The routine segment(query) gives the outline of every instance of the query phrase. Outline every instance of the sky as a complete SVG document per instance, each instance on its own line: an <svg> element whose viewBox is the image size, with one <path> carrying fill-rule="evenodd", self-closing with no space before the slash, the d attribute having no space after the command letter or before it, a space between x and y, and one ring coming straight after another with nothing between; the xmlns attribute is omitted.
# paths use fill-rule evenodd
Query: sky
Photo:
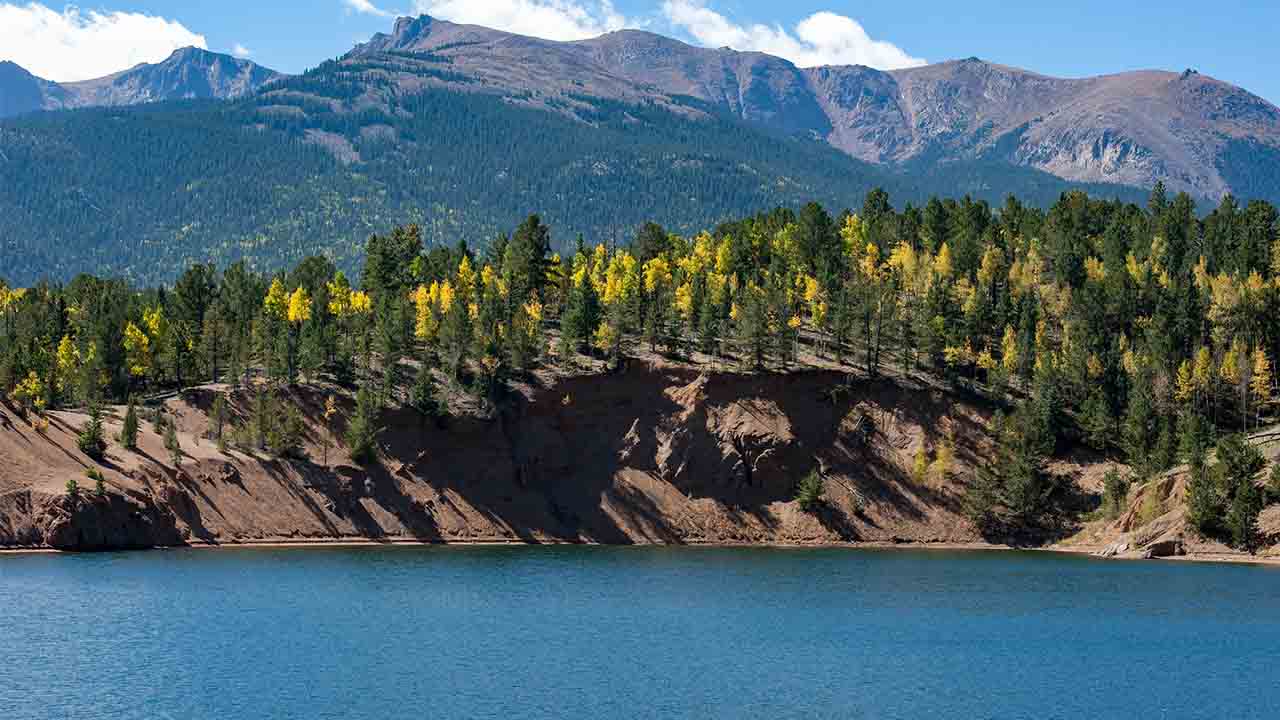
<svg viewBox="0 0 1280 720"><path fill-rule="evenodd" d="M558 40L582 38L625 27L647 29L700 45L769 52L805 66L824 64L861 64L890 69L973 56L1050 75L1076 77L1149 68L1179 71L1189 68L1238 85L1280 105L1280 75L1274 45L1280 21L1280 3L1275 0L1162 0L1158 2L1076 0L1071 3L1011 3L1006 0L915 0L911 3L857 0L448 0L94 0L94 4L0 0L0 60L12 60L47 80L71 81L101 76L144 62L157 62L179 47L192 45L247 58L277 70L296 73L340 55L375 32L389 31L395 16L425 13L441 18Z"/></svg>

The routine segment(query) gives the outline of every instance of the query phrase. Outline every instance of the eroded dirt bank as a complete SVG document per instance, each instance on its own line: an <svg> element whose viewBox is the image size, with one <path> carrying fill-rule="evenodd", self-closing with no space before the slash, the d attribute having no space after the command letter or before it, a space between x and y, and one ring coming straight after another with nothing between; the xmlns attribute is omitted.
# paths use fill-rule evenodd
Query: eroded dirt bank
<svg viewBox="0 0 1280 720"><path fill-rule="evenodd" d="M322 439L341 437L341 422L326 428L319 420L324 397L306 390L295 397L310 419L306 460L267 459L237 451L219 452L204 435L213 389L196 390L166 403L177 421L185 459L175 468L159 437L144 426L137 454L112 444L102 466L109 493L97 498L83 473L93 463L75 449L75 433L84 417L56 412L43 436L4 408L0 428L0 545L87 549L302 539L374 538L437 541L517 540L616 543L815 543L849 541L977 542L978 538L960 512L961 481L986 443L984 412L935 391L883 382L849 382L843 373L816 371L774 375L701 374L682 369L651 369L638 364L618 374L564 379L516 398L496 418L454 417L438 427L409 410L391 410L383 416L382 463L361 469L335 447L325 465ZM802 513L792 500L797 480L816 468L824 478L827 502L818 514ZM951 471L913 480L911 465L921 444L932 451L946 442L955 445ZM66 481L75 477L83 488L79 499L66 497ZM119 430L114 418L107 423L110 437Z"/></svg>
<svg viewBox="0 0 1280 720"><path fill-rule="evenodd" d="M95 464L76 449L75 436L84 416L54 412L43 434L0 405L0 546L81 550L278 542L297 543L354 540L445 542L725 543L730 544L921 543L973 546L984 542L962 513L963 489L990 450L989 409L910 381L856 379L841 372L814 370L772 375L713 373L635 363L620 373L566 378L519 391L491 418L460 411L440 425L404 408L382 416L379 464L357 467L340 447L343 412L330 425L322 421L323 391L304 388L291 396L308 418L305 459L282 459L219 449L205 437L215 388L198 388L166 402L166 410L177 422L184 458L178 467L146 423L135 453L112 441L105 462ZM1057 548L1137 557L1159 543L1177 539L1181 551L1228 558L1227 549L1185 537L1179 476L1173 473L1131 493L1129 510L1116 520L1087 523ZM1101 476L1113 465L1095 457L1057 458L1051 471L1069 477L1086 496L1101 492ZM816 469L823 479L826 500L817 512L803 512L793 499L798 480ZM83 471L96 465L106 477L107 495L98 497ZM921 448L932 462L947 447L952 462L920 472L917 460ZM247 395L233 395L230 407L243 419L251 402ZM68 497L65 484L74 477L81 484L79 498ZM106 423L109 438L119 432L118 410ZM350 411L351 399L340 393L339 408ZM1146 500L1148 493L1161 493L1158 505Z"/></svg>

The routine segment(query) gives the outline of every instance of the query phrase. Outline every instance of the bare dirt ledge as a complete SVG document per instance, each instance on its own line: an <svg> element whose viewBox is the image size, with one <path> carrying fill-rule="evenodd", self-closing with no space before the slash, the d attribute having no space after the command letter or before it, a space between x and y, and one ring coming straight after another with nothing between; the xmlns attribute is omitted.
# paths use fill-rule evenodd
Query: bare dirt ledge
<svg viewBox="0 0 1280 720"><path fill-rule="evenodd" d="M358 543L553 543L785 545L867 544L971 548L987 546L961 512L962 489L990 448L989 409L911 380L864 380L833 369L749 375L634 363L616 374L558 378L522 389L504 411L488 419L460 413L439 426L404 408L384 413L380 463L362 469L337 448L323 461L322 439L342 437L342 422L327 426L321 420L325 389L297 388L293 396L308 418L307 459L277 459L219 450L204 435L213 394L226 388L196 388L165 403L177 423L185 459L174 467L161 440L144 425L136 454L113 443L101 467L109 493L95 497L83 471L94 463L76 450L75 435L84 418L74 413L51 413L52 425L44 435L0 405L0 547L87 550L196 546L301 546ZM802 512L792 500L797 480L816 468L824 478L826 501L817 513ZM933 452L945 442L955 449L949 473L913 478L912 464L921 446ZM1060 467L1088 490L1106 463L1067 458ZM1103 546L1096 534L1061 549L1086 552ZM81 482L80 498L68 498L64 486L73 477ZM232 408L247 407L248 396L233 396ZM108 436L119 432L118 418L107 421Z"/></svg>

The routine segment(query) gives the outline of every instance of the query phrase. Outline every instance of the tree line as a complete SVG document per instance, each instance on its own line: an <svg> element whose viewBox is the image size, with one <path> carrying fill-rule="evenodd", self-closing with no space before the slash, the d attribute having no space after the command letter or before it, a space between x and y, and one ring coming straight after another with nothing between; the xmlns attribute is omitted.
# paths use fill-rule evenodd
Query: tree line
<svg viewBox="0 0 1280 720"><path fill-rule="evenodd" d="M1144 207L1069 192L1046 211L1009 199L998 209L968 198L894 209L884 191L870 191L858 210L832 214L816 203L763 213L684 237L649 222L624 243L592 243L580 237L565 254L553 253L552 231L536 214L482 247L427 245L413 224L369 237L357 282L323 256L308 257L288 271L263 276L240 261L220 271L208 264L191 265L171 287L136 288L121 280L81 275L65 285L42 283L21 290L0 284L0 389L14 406L31 415L213 381L249 386L258 377L276 388L328 378L360 388L359 456L371 459L378 407L409 404L427 415L442 415L440 378L494 406L510 380L548 362L570 363L586 353L615 365L640 350L758 371L783 370L819 358L851 365L871 377L885 372L924 373L1010 408L997 418L995 460L971 484L965 505L979 527L998 533L1044 524L1061 489L1045 470L1045 459L1065 445L1081 443L1126 457L1136 479L1148 479L1182 461L1191 465L1191 519L1198 531L1247 547L1258 511L1271 496L1257 485L1263 468L1238 436L1261 427L1270 416L1277 384L1272 365L1280 350L1280 242L1276 208L1260 200L1242 207L1230 196L1202 219L1186 194L1171 198L1158 186ZM1208 450L1217 444L1217 463L1208 468ZM270 427L253 433L264 446Z"/></svg>

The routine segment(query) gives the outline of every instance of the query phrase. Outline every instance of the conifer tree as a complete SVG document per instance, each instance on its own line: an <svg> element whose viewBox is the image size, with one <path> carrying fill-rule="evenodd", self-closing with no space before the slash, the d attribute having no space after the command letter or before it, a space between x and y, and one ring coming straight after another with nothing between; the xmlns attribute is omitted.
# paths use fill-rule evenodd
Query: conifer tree
<svg viewBox="0 0 1280 720"><path fill-rule="evenodd" d="M95 402L89 408L89 418L78 435L77 442L79 449L85 454L95 460L101 460L104 456L106 445L104 437L101 406Z"/></svg>
<svg viewBox="0 0 1280 720"><path fill-rule="evenodd" d="M357 393L355 413L349 418L345 441L354 462L363 465L372 463L377 457L376 439L379 432L377 425L377 405L372 393L367 388L363 388Z"/></svg>
<svg viewBox="0 0 1280 720"><path fill-rule="evenodd" d="M137 451L137 440L139 425L139 419L137 413L136 404L132 396L130 395L126 409L119 440L124 448L131 451Z"/></svg>

